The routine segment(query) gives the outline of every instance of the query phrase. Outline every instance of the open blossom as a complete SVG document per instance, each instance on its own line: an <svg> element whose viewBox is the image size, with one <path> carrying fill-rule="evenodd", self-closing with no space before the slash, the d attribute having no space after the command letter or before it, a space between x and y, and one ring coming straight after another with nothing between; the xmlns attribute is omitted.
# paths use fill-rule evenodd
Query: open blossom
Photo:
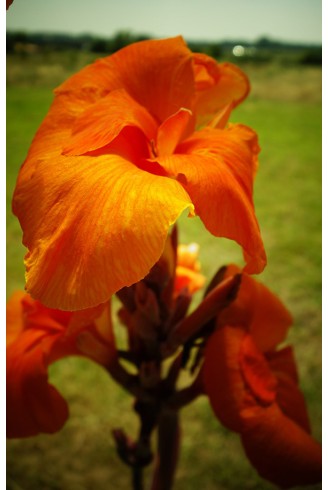
<svg viewBox="0 0 328 490"><path fill-rule="evenodd" d="M257 282L247 275L243 275L239 295L218 317L216 330L209 340L206 348L203 374L205 389L215 414L222 424L231 430L239 433L247 456L262 477L283 488L316 483L321 481L321 446L310 436L310 426L304 398L298 386L298 378L296 365L291 346L277 350L277 346L284 341L292 320L289 313L276 296L263 285ZM234 274L237 270L233 265L226 270L226 276Z"/></svg>
<svg viewBox="0 0 328 490"><path fill-rule="evenodd" d="M199 216L211 234L235 240L243 248L247 273L258 273L265 267L266 259L253 204L252 192L259 148L256 135L250 128L239 124L227 125L230 111L245 98L249 90L248 78L236 67L227 63L220 64L206 55L191 53L181 37L171 39L146 41L131 45L85 68L56 89L54 102L36 135L19 175L13 201L13 209L20 221L24 233L23 242L29 250L26 256L26 289L32 296L52 308L75 310L91 307L106 301L115 292L142 279L160 257L170 227L185 209Z"/></svg>
<svg viewBox="0 0 328 490"><path fill-rule="evenodd" d="M15 292L7 304L7 392L6 396L7 410L7 437L27 437L36 435L40 433L52 433L58 431L64 424L68 416L68 407L66 402L60 394L48 381L47 369L50 364L64 357L71 355L83 355L102 365L107 366L112 361L116 354L109 322L108 309L105 305L75 313L48 309L24 292Z"/></svg>

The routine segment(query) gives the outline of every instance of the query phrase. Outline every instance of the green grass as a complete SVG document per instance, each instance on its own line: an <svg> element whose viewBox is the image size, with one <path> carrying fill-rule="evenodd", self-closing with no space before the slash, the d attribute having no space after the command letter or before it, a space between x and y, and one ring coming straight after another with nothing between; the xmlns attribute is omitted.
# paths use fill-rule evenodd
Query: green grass
<svg viewBox="0 0 328 490"><path fill-rule="evenodd" d="M254 93L235 112L232 120L250 125L258 132L262 149L255 189L255 203L268 257L268 266L260 278L283 299L292 313L295 321L289 337L294 345L299 367L301 385L307 399L315 437L321 438L321 115L319 70L282 69L270 66L247 70L254 81ZM71 417L62 431L52 436L40 436L30 439L9 441L7 446L8 490L62 489L77 490L114 488L121 489L129 488L129 472L118 459L114 450L110 430L121 425L133 434L137 429L137 421L131 409L132 401L100 368L84 360L71 358L62 361L51 367L51 379L69 402ZM32 138L52 100L51 88L55 86L77 65L69 66L66 58L49 76L49 67L43 59L31 65L30 61L9 60L9 85L7 91L7 253L8 296L15 289L24 287L23 249L19 224L10 211L10 202L18 170L25 157ZM182 426L183 434L182 451L175 489L234 490L246 489L269 490L272 486L262 481L244 457L238 436L222 428L212 415L207 399L201 398L182 411ZM201 246L201 258L204 273L210 278L220 265L233 261L242 264L241 252L234 243L209 236L198 218L188 220L185 216L180 219L180 238L182 242L198 241ZM37 73L37 83L31 85Z"/></svg>

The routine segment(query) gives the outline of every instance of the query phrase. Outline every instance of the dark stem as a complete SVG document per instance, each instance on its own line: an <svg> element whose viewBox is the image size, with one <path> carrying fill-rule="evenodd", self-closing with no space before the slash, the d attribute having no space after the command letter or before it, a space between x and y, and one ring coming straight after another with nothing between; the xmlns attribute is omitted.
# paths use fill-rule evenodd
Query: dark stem
<svg viewBox="0 0 328 490"><path fill-rule="evenodd" d="M178 411L169 409L164 409L160 416L158 428L158 451L155 469L152 483L151 490L171 490L173 487L175 472L177 466L179 453L180 441L180 431Z"/></svg>
<svg viewBox="0 0 328 490"><path fill-rule="evenodd" d="M176 392L169 398L167 402L169 407L173 410L173 409L178 410L189 404L195 400L200 395L204 394L204 390L202 380L202 370L200 370L197 376L191 385Z"/></svg>
<svg viewBox="0 0 328 490"><path fill-rule="evenodd" d="M143 490L144 486L143 485L143 468L137 465L136 465L132 467L132 486L133 490Z"/></svg>

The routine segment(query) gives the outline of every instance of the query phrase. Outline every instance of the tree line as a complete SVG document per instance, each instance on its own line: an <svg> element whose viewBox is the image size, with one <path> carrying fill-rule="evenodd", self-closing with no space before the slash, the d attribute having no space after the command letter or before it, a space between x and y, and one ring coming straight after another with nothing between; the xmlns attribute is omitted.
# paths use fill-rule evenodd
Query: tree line
<svg viewBox="0 0 328 490"><path fill-rule="evenodd" d="M134 42L151 39L151 36L144 34L135 34L128 31L121 31L108 38L95 36L87 34L76 35L53 33L34 33L19 31L7 31L6 38L6 47L7 53L24 52L29 52L28 46L32 52L36 50L43 51L53 51L80 50L102 54L111 54L124 47ZM306 64L320 65L322 58L322 49L321 45L302 44L288 43L271 39L264 36L253 42L242 40L201 41L187 40L188 45L192 51L204 53L217 59L223 58L227 59L236 45L244 46L245 50L244 60L268 61L278 54L291 53L298 56L298 62Z"/></svg>

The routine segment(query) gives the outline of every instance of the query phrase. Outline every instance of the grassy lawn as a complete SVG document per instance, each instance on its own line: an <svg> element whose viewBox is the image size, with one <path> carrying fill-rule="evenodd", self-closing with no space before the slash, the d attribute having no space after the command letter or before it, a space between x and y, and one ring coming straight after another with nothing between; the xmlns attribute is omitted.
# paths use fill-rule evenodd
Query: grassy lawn
<svg viewBox="0 0 328 490"><path fill-rule="evenodd" d="M289 339L294 345L299 367L300 381L307 400L315 438L321 438L321 98L321 71L311 68L291 68L269 65L261 68L245 66L255 87L253 93L235 113L232 120L250 125L258 132L262 149L255 189L255 203L268 257L268 266L260 278L287 303L295 321ZM56 435L9 441L7 446L8 490L83 490L115 488L122 489L129 488L129 470L117 459L111 437L111 428L124 427L133 435L136 430L136 419L131 411L132 401L99 367L84 360L70 358L55 364L51 369L51 380L69 402L71 417L62 431ZM19 167L25 158L30 142L52 99L51 90L76 68L89 60L85 58L52 62L20 60L8 58L7 118L7 262L8 296L13 290L24 287L23 249L19 224L10 211L11 197ZM207 401L204 396L182 411L182 451L175 489L231 490L250 489L265 490L274 488L261 480L244 457L238 436L225 430L212 415ZM205 275L210 278L221 265L233 261L242 264L241 252L234 243L209 236L198 218L180 218L180 238L182 242L198 241L201 246L201 259Z"/></svg>

